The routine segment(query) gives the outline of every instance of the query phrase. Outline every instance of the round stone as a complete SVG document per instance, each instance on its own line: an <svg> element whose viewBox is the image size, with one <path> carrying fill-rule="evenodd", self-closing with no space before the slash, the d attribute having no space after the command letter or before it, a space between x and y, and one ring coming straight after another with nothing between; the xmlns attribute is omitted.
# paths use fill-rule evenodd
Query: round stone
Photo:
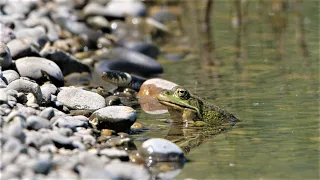
<svg viewBox="0 0 320 180"><path fill-rule="evenodd" d="M4 69L8 68L12 63L12 59L11 54L9 49L6 45L5 43L1 42L0 43L0 66Z"/></svg>
<svg viewBox="0 0 320 180"><path fill-rule="evenodd" d="M145 16L147 11L146 7L145 6L142 2L133 0L124 1L122 0L111 0L107 5L104 11L111 16L115 17L119 17L119 18L127 16L127 15L132 16Z"/></svg>
<svg viewBox="0 0 320 180"><path fill-rule="evenodd" d="M125 106L110 106L103 108L94 112L90 117L90 121L100 129L109 129L114 130L118 132L125 132L129 130L131 126L136 120L136 112L133 108Z"/></svg>
<svg viewBox="0 0 320 180"><path fill-rule="evenodd" d="M139 102L143 111L150 114L162 114L167 112L167 108L159 103L159 102L156 97L161 91L166 90L170 90L174 87L178 85L170 81L164 80L166 79L157 78L153 78L146 81L141 85L139 93L137 94Z"/></svg>
<svg viewBox="0 0 320 180"><path fill-rule="evenodd" d="M82 110L96 110L102 108L106 106L105 99L100 95L96 93L84 90L77 88L63 88L58 94L57 98L59 102L60 102L67 107L71 109Z"/></svg>
<svg viewBox="0 0 320 180"><path fill-rule="evenodd" d="M184 160L184 156L183 152L180 148L180 147L168 140L160 138L153 138L143 142L141 152L142 156L143 156L156 162L159 161L179 161Z"/></svg>
<svg viewBox="0 0 320 180"><path fill-rule="evenodd" d="M52 61L49 60L45 58L37 57L26 57L16 60L16 67L20 75L23 76L28 77L35 80L41 80L49 76L50 80L55 84L59 86L63 85L63 76L61 71L58 65Z"/></svg>
<svg viewBox="0 0 320 180"><path fill-rule="evenodd" d="M15 80L19 79L20 77L20 76L16 71L12 70L5 70L7 71L3 71L3 73L4 81L8 84L9 84Z"/></svg>
<svg viewBox="0 0 320 180"><path fill-rule="evenodd" d="M27 128L29 129L38 130L42 128L50 128L50 124L49 120L43 118L39 116L29 116L27 119Z"/></svg>
<svg viewBox="0 0 320 180"><path fill-rule="evenodd" d="M38 104L41 104L42 100L42 95L41 91L40 86L36 83L23 79L20 78L10 83L7 87L8 89L12 89L18 91L18 92L31 93L36 97Z"/></svg>

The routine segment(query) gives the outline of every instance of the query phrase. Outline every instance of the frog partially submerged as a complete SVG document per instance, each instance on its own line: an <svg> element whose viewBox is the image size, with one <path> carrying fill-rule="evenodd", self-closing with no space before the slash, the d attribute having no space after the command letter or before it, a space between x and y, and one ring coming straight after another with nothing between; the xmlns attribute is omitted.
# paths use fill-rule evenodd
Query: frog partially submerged
<svg viewBox="0 0 320 180"><path fill-rule="evenodd" d="M170 114L177 113L182 113L182 118L185 122L192 121L196 121L194 122L201 121L205 123L205 124L211 127L216 127L220 126L221 127L226 125L228 126L233 125L240 121L232 114L214 105L209 103L197 96L192 94L187 90L179 86L175 86L172 90L163 90L157 97L159 102L164 105L168 108Z"/></svg>

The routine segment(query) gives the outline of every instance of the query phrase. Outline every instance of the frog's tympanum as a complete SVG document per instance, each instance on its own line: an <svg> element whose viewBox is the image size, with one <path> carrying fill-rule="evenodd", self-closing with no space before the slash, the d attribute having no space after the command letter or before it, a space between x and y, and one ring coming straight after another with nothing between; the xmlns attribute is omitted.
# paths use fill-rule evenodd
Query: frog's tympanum
<svg viewBox="0 0 320 180"><path fill-rule="evenodd" d="M239 121L235 116L228 112L214 105L209 103L197 96L192 94L187 90L179 86L175 86L172 90L165 90L160 93L157 98L160 103L164 105L168 108L170 114L173 112L178 112L182 113L182 119L187 122L188 121L193 121L197 123L199 121L204 123L211 127L215 127L227 125L233 125Z"/></svg>

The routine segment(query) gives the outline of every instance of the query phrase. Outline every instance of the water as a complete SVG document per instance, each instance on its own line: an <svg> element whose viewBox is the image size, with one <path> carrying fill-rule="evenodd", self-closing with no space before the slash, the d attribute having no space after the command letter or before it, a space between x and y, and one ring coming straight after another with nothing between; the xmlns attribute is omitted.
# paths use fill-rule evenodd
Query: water
<svg viewBox="0 0 320 180"><path fill-rule="evenodd" d="M296 17L293 8L293 1L289 1L289 8L286 15L287 23L282 35L283 41L282 50L276 31L272 29L270 18L273 14L270 8L271 1L267 1L262 8L258 1L249 1L248 10L248 20L244 31L237 33L238 30L230 26L230 10L233 4L222 1L217 1L214 8L213 25L216 58L224 64L218 68L203 68L200 64L200 56L177 62L171 62L163 60L165 73L161 77L179 84L189 89L209 101L235 114L242 122L237 124L232 130L213 137L206 142L191 150L187 157L191 162L187 163L180 174L175 178L180 179L190 178L195 179L320 179L320 172L319 101L319 12L319 1L304 1L300 8L303 19L305 34L305 40L309 54L306 58L299 52L303 51L296 38ZM150 137L165 137L168 130L169 124L162 121L169 118L168 114L153 116L139 111L139 120L149 127L150 131L140 135ZM240 47L236 45L237 37L241 39ZM235 53L240 49L239 58Z"/></svg>

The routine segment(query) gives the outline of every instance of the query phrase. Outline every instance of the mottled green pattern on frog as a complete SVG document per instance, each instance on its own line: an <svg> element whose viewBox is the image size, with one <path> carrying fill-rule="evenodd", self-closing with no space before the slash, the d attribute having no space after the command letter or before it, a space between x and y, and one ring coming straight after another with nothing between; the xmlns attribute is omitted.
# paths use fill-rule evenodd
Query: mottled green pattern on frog
<svg viewBox="0 0 320 180"><path fill-rule="evenodd" d="M200 123L205 129L209 129L213 131L219 131L223 130L228 127L233 125L239 121L235 116L228 112L214 105L207 102L201 98L195 95L189 93L189 91L181 87L177 86L170 90L165 90L160 93L157 97L160 103L168 107L170 113L170 109L173 109L182 113L182 117L183 121L202 121L205 123ZM213 133L215 132L210 132Z"/></svg>

